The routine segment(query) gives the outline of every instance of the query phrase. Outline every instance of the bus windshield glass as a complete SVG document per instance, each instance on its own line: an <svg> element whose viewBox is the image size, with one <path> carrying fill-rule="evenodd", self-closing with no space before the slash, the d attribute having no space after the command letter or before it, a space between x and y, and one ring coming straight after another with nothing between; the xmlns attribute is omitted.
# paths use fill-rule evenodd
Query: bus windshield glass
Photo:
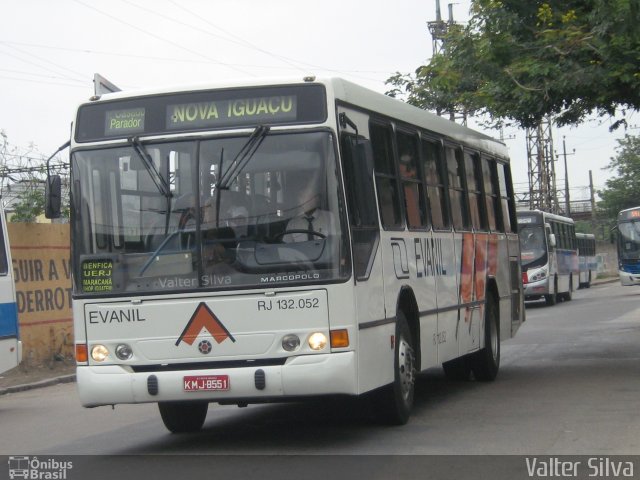
<svg viewBox="0 0 640 480"><path fill-rule="evenodd" d="M93 295L121 293L280 286L289 284L340 281L348 278L350 271L335 153L335 140L331 133L324 131L277 133L260 130L260 135L239 135L158 143L138 142L115 147L79 150L72 153L73 172L74 286L76 293Z"/></svg>
<svg viewBox="0 0 640 480"><path fill-rule="evenodd" d="M631 221L629 222L620 222L618 227L619 231L618 239L619 243L619 254L621 259L628 260L640 259L640 221Z"/></svg>
<svg viewBox="0 0 640 480"><path fill-rule="evenodd" d="M547 263L547 251L544 227L540 225L528 226L522 226L521 224L519 233L522 265L525 266L543 264Z"/></svg>

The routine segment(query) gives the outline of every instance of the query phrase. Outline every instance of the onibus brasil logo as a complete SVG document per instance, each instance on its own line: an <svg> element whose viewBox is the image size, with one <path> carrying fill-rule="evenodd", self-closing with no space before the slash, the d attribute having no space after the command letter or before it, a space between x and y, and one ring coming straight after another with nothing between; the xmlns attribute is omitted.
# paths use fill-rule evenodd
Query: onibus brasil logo
<svg viewBox="0 0 640 480"><path fill-rule="evenodd" d="M9 478L13 479L19 478L35 480L67 480L67 471L73 468L72 461L62 461L50 458L44 459L39 459L38 457L20 456L9 456L8 460Z"/></svg>

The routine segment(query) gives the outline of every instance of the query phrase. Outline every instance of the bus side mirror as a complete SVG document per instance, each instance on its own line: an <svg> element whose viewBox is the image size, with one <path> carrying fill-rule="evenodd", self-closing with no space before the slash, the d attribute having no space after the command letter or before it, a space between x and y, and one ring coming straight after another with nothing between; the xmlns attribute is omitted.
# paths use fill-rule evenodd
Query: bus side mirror
<svg viewBox="0 0 640 480"><path fill-rule="evenodd" d="M58 175L53 175L47 178L45 188L45 215L47 219L59 218L61 215L61 198L62 194L61 189L61 177Z"/></svg>
<svg viewBox="0 0 640 480"><path fill-rule="evenodd" d="M555 248L556 246L556 239L554 234L549 234L549 245L551 248Z"/></svg>

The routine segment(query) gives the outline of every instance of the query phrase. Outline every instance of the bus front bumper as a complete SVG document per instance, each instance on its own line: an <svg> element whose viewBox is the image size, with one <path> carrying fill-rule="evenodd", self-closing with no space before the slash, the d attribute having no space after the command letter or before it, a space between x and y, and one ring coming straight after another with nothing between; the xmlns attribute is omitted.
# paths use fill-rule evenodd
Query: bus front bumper
<svg viewBox="0 0 640 480"><path fill-rule="evenodd" d="M640 274L634 274L620 270L619 271L619 277L621 281L621 286L640 286Z"/></svg>
<svg viewBox="0 0 640 480"><path fill-rule="evenodd" d="M356 361L354 351L327 354L292 357L283 365L212 369L165 371L135 373L129 368L118 365L96 366L77 366L77 383L81 402L84 407L133 403L148 403L166 401L200 400L225 403L257 403L261 401L314 396L343 394L355 395L357 391ZM185 377L209 377L218 375L228 377L228 390L185 391Z"/></svg>
<svg viewBox="0 0 640 480"><path fill-rule="evenodd" d="M549 284L548 277L540 281L523 284L523 288L525 300L531 300L538 299L545 295L549 293Z"/></svg>

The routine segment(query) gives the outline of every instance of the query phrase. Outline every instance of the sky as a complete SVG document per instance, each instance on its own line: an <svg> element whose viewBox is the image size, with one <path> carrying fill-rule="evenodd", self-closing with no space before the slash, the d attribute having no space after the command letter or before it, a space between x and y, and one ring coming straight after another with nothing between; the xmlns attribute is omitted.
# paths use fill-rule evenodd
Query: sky
<svg viewBox="0 0 640 480"><path fill-rule="evenodd" d="M98 72L123 90L265 77L340 76L382 93L390 88L384 82L395 72L411 73L431 57L432 40L426 22L435 19L435 0L324 0L320 3L296 0L112 0L103 3L92 0L3 0L0 36L0 127L10 145L25 153L30 145L47 156L68 140L75 109L93 94L93 75ZM602 170L616 154L617 138L624 137L624 131L608 132L609 122L593 120L577 128L553 129L554 149L561 154L564 136L572 199L588 198L588 170L592 170L596 188L601 188L612 172ZM510 152L516 191L525 190L528 181L525 132L517 129L505 129L503 135ZM455 21L468 19L469 0L453 4ZM559 185L564 185L564 158L560 156L555 168ZM489 135L500 138L500 131L484 130ZM447 17L447 2L442 0L443 17ZM468 126L480 129L472 118ZM640 134L632 129L627 133Z"/></svg>

